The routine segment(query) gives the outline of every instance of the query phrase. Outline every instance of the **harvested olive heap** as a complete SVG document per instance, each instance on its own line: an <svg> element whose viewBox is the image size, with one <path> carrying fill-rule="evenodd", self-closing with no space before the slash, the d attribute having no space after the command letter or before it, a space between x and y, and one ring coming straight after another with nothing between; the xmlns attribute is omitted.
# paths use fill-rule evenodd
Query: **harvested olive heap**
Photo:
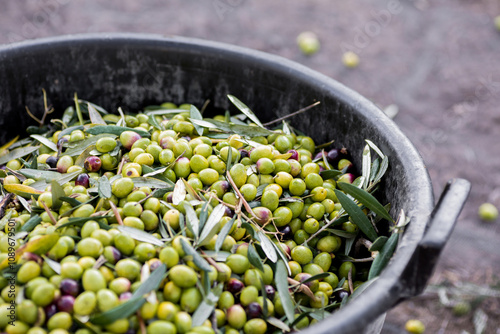
<svg viewBox="0 0 500 334"><path fill-rule="evenodd" d="M405 220L403 215L395 222L388 213L389 205L384 206L373 196L388 167L388 158L368 139L361 158L361 173L358 177L345 148L333 148L332 142L317 146L312 138L300 133L283 120L271 123L280 125L273 129L266 128L245 104L229 94L228 99L243 113L203 118L203 111L190 104L151 106L136 114L111 114L97 105L75 98L75 106L67 108L60 119L43 122L50 111L45 98L45 111L42 119L39 126L29 128L30 138L12 140L0 149L2 188L0 207L0 331L8 333L149 333L239 333L256 334L299 330L320 321L363 290L381 271L392 256Z"/></svg>

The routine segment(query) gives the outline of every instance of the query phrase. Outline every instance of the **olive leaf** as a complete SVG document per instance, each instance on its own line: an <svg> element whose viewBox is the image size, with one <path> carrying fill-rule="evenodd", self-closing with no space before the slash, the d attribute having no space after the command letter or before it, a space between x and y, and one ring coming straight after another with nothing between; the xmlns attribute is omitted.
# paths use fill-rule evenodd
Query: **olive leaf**
<svg viewBox="0 0 500 334"><path fill-rule="evenodd" d="M379 251L381 250L387 241L388 239L388 237L384 236L380 236L373 242L369 249L370 252Z"/></svg>
<svg viewBox="0 0 500 334"><path fill-rule="evenodd" d="M40 146L30 146L26 147L22 147L14 149L8 153L4 155L0 156L0 165L1 165L5 164L11 160L17 159L25 156L31 153L32 153L40 148Z"/></svg>
<svg viewBox="0 0 500 334"><path fill-rule="evenodd" d="M191 105L190 108L190 118L192 119L203 120L203 118L200 111L193 105ZM194 126L196 131L200 136L203 135L203 127L197 124L193 123L193 127Z"/></svg>
<svg viewBox="0 0 500 334"><path fill-rule="evenodd" d="M57 152L58 150L56 144L47 138L40 135L39 135L34 134L29 137L33 138L41 143L53 151Z"/></svg>
<svg viewBox="0 0 500 334"><path fill-rule="evenodd" d="M287 270L283 261L281 260L276 263L275 282L282 305L287 319L290 324L294 322L294 313L295 308L290 293L289 294L288 277Z"/></svg>
<svg viewBox="0 0 500 334"><path fill-rule="evenodd" d="M231 124L224 122L212 119L211 118L208 122L212 124L211 128L216 128L226 132L230 132L238 134L242 136L254 137L259 136L267 136L273 134L274 132L270 130L264 128L253 126L247 125Z"/></svg>
<svg viewBox="0 0 500 334"><path fill-rule="evenodd" d="M271 262L275 263L278 259L278 255L275 248L274 244L263 231L258 231L256 234L258 240L260 241L262 249Z"/></svg>
<svg viewBox="0 0 500 334"><path fill-rule="evenodd" d="M96 108L91 105L91 104L87 102L87 109L89 114L89 118L90 118L92 124L105 125L106 125L106 123L99 113L96 109Z"/></svg>
<svg viewBox="0 0 500 334"><path fill-rule="evenodd" d="M6 225L11 218L13 213L13 210L9 210L0 220L0 230L4 230Z"/></svg>
<svg viewBox="0 0 500 334"><path fill-rule="evenodd" d="M137 133L142 137L150 137L150 133L147 131L135 128L132 128L114 125L98 125L91 128L86 129L85 132L94 135L108 134L108 135L112 134L118 136L125 131L132 131Z"/></svg>
<svg viewBox="0 0 500 334"><path fill-rule="evenodd" d="M217 253L220 249L225 239L229 233L234 223L236 216L235 216L228 222L223 226L218 235L217 238L215 246L215 250Z"/></svg>
<svg viewBox="0 0 500 334"><path fill-rule="evenodd" d="M325 180L330 179L336 179L341 175L343 174L342 171L341 171L333 169L329 170L325 170L320 172L320 176Z"/></svg>
<svg viewBox="0 0 500 334"><path fill-rule="evenodd" d="M372 195L366 191L352 185L348 183L342 182L338 182L337 186L346 193L350 195L378 215L390 221L394 221L381 203Z"/></svg>
<svg viewBox="0 0 500 334"><path fill-rule="evenodd" d="M149 115L148 118L148 124L152 125L155 129L162 131L164 130L164 127L159 123L154 115Z"/></svg>
<svg viewBox="0 0 500 334"><path fill-rule="evenodd" d="M37 225L41 223L42 220L40 216L38 215L32 215L28 220L20 229L20 231L22 231L31 232Z"/></svg>
<svg viewBox="0 0 500 334"><path fill-rule="evenodd" d="M101 198L106 198L104 199L111 198L112 194L112 189L111 184L108 179L104 174L103 176L98 179L98 193Z"/></svg>
<svg viewBox="0 0 500 334"><path fill-rule="evenodd" d="M31 206L28 202L27 200L20 196L18 196L16 195L17 200L21 203L24 208L30 213L32 212Z"/></svg>
<svg viewBox="0 0 500 334"><path fill-rule="evenodd" d="M43 191L38 190L30 186L19 184L4 184L3 186L6 191L10 192L23 197L29 199L33 196L37 198Z"/></svg>
<svg viewBox="0 0 500 334"><path fill-rule="evenodd" d="M356 237L357 233L345 232L347 231L336 229L327 229L325 230L331 233L340 237L342 237L348 239Z"/></svg>
<svg viewBox="0 0 500 334"><path fill-rule="evenodd" d="M369 179L371 183L374 180L378 172L380 166L380 162L379 158L376 158L372 163L370 175Z"/></svg>
<svg viewBox="0 0 500 334"><path fill-rule="evenodd" d="M186 214L186 224L189 229L193 234L195 237L195 239L198 239L199 235L199 220L196 213L193 208L189 203L185 202L183 204Z"/></svg>
<svg viewBox="0 0 500 334"><path fill-rule="evenodd" d="M232 253L224 251L220 251L216 252L214 251L210 251L206 250L204 255L213 259L218 262L224 262L228 259L226 258L232 254Z"/></svg>
<svg viewBox="0 0 500 334"><path fill-rule="evenodd" d="M329 276L330 275L327 271L326 273L320 273L312 276L303 281L299 282L302 284L305 284L311 282L315 280L320 280Z"/></svg>
<svg viewBox="0 0 500 334"><path fill-rule="evenodd" d="M212 268L204 258L197 252L196 251L185 239L181 238L181 244L183 249L186 254L186 255L190 255L193 257L193 261L197 267L204 271L211 272Z"/></svg>
<svg viewBox="0 0 500 334"><path fill-rule="evenodd" d="M166 268L165 264L161 264L150 276L135 292L129 300L118 306L103 313L95 315L90 318L90 322L96 325L105 326L110 324L119 319L127 318L138 310L147 300L142 296L158 288L166 272Z"/></svg>
<svg viewBox="0 0 500 334"><path fill-rule="evenodd" d="M95 145L98 140L102 138L108 137L115 138L115 134L103 133L99 133L101 134L96 134L96 135L77 142L72 143L68 145L68 149L64 152L64 155L74 156L78 156L79 155L83 152L90 146ZM100 127L101 126L97 126L95 127L87 130L87 132L96 128Z"/></svg>
<svg viewBox="0 0 500 334"><path fill-rule="evenodd" d="M386 242L379 253L375 258L369 271L368 280L370 280L379 275L380 273L385 267L389 261L393 254L396 248L398 241L398 233L393 233Z"/></svg>
<svg viewBox="0 0 500 334"><path fill-rule="evenodd" d="M173 205L177 205L179 204L185 199L186 195L186 188L184 183L182 179L178 179L175 185L172 196L172 203Z"/></svg>
<svg viewBox="0 0 500 334"><path fill-rule="evenodd" d="M370 149L369 145L365 145L362 156L362 176L364 177L364 181L362 184L362 188L365 189L367 188L370 181L371 157Z"/></svg>
<svg viewBox="0 0 500 334"><path fill-rule="evenodd" d="M264 272L264 267L262 261L257 252L255 248L252 243L249 243L248 248L248 259L250 263L251 264L262 272Z"/></svg>
<svg viewBox="0 0 500 334"><path fill-rule="evenodd" d="M243 113L252 121L259 126L259 127L264 128L264 127L258 118L250 109L250 108L237 98L235 96L231 95L227 95L227 96L232 103Z"/></svg>
<svg viewBox="0 0 500 334"><path fill-rule="evenodd" d="M60 184L54 180L51 183L52 207L53 211L58 211L62 203L61 197L63 197L66 195L64 190Z"/></svg>
<svg viewBox="0 0 500 334"><path fill-rule="evenodd" d="M94 153L95 145L91 145L85 149L75 160L74 165L79 166L83 168L85 160Z"/></svg>
<svg viewBox="0 0 500 334"><path fill-rule="evenodd" d="M266 321L273 326L281 330L285 333L286 332L290 332L290 327L282 321L279 319L271 316L266 318Z"/></svg>
<svg viewBox="0 0 500 334"><path fill-rule="evenodd" d="M373 181L374 184L380 181L385 174L388 168L389 162L388 157L386 156L384 156L380 165L380 168L378 172Z"/></svg>
<svg viewBox="0 0 500 334"><path fill-rule="evenodd" d="M382 152L371 140L365 139L365 142L379 155L382 160L385 156Z"/></svg>
<svg viewBox="0 0 500 334"><path fill-rule="evenodd" d="M204 227L207 222L209 206L209 201L207 201L203 202L195 199L196 200L191 200L190 203L193 207L197 205L203 204L202 208L199 215L200 224L200 228L203 232Z"/></svg>
<svg viewBox="0 0 500 334"><path fill-rule="evenodd" d="M84 128L84 126L82 125L76 125L67 128L61 131L58 135L58 139L61 139L63 136L71 134L71 132L75 131L76 130L83 130Z"/></svg>
<svg viewBox="0 0 500 334"><path fill-rule="evenodd" d="M128 226L120 225L116 227L119 231L126 233L132 237L134 239L143 242L149 243L160 247L164 246L164 242L152 235L147 232Z"/></svg>
<svg viewBox="0 0 500 334"><path fill-rule="evenodd" d="M354 245L355 239L356 238L345 239L344 255L348 256L351 250L353 245Z"/></svg>
<svg viewBox="0 0 500 334"><path fill-rule="evenodd" d="M192 316L192 327L201 326L210 316L214 310L221 294L223 290L223 283L219 283L218 285L207 294L196 310Z"/></svg>
<svg viewBox="0 0 500 334"><path fill-rule="evenodd" d="M17 262L22 255L26 252L33 253L39 255L47 253L58 241L60 236L57 234L50 234L48 235L43 235L36 239L32 240L20 247L15 251L15 258L13 262ZM11 257L4 259L0 264L0 270L2 270L8 266L9 266L9 261L13 261Z"/></svg>
<svg viewBox="0 0 500 334"><path fill-rule="evenodd" d="M89 104L91 106L98 111L103 114L109 114L109 112L102 107L98 105L88 101L82 99L78 99L78 104L79 102L80 108L87 112L89 111L87 109Z"/></svg>
<svg viewBox="0 0 500 334"><path fill-rule="evenodd" d="M42 256L42 257L49 267L56 272L59 276L61 273L61 265L60 263L53 260L45 256Z"/></svg>
<svg viewBox="0 0 500 334"><path fill-rule="evenodd" d="M134 183L135 188L136 187L148 187L153 189L154 188L161 188L168 189L173 187L173 183L169 180L167 181L160 180L156 178L150 177L135 177L131 178Z"/></svg>
<svg viewBox="0 0 500 334"><path fill-rule="evenodd" d="M68 218L67 222L56 227L58 228L55 229L60 229L65 227L68 226L77 226L81 227L88 221L93 220L97 221L98 224L100 228L106 230L110 230L112 227L106 224L101 220L104 218L111 218L115 216L92 216L90 217L80 217L76 218L74 217Z"/></svg>
<svg viewBox="0 0 500 334"><path fill-rule="evenodd" d="M201 246L209 242L219 229L220 222L225 212L226 207L222 204L218 204L213 210L205 224L199 238L198 243Z"/></svg>
<svg viewBox="0 0 500 334"><path fill-rule="evenodd" d="M368 238L373 242L378 236L370 221L360 208L356 204L354 201L349 198L342 192L336 189L335 188L335 193L339 201L344 209L349 215L353 221Z"/></svg>

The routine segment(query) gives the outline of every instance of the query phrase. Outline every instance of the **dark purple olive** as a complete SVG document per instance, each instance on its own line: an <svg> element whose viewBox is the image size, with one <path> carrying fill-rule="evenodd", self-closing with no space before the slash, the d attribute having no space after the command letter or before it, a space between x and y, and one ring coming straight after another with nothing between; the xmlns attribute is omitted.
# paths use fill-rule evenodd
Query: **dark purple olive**
<svg viewBox="0 0 500 334"><path fill-rule="evenodd" d="M321 172L325 170L325 168L323 166L319 165L320 171Z"/></svg>
<svg viewBox="0 0 500 334"><path fill-rule="evenodd" d="M46 160L46 164L50 166L48 167L55 168L56 168L58 160L58 158L53 156L49 156Z"/></svg>
<svg viewBox="0 0 500 334"><path fill-rule="evenodd" d="M340 158L340 151L337 149L333 149L329 151L328 151L327 155L327 159L329 163L333 164L337 163Z"/></svg>
<svg viewBox="0 0 500 334"><path fill-rule="evenodd" d="M265 289L266 293L268 299L273 300L275 295L275 288L271 285L265 285Z"/></svg>
<svg viewBox="0 0 500 334"><path fill-rule="evenodd" d="M76 297L79 293L80 289L78 284L77 281L76 281L72 279L66 278L61 281L60 286L60 288L59 286L62 295L70 295Z"/></svg>
<svg viewBox="0 0 500 334"><path fill-rule="evenodd" d="M51 304L47 306L44 309L46 317L46 319L50 319L52 316L58 312L56 305L57 304Z"/></svg>
<svg viewBox="0 0 500 334"><path fill-rule="evenodd" d="M84 167L87 171L92 172L98 172L101 167L101 160L99 157L95 156L90 156L86 158L84 162Z"/></svg>
<svg viewBox="0 0 500 334"><path fill-rule="evenodd" d="M294 150L290 150L286 153L290 153L292 154L289 159L298 160L299 160L299 155L298 151Z"/></svg>
<svg viewBox="0 0 500 334"><path fill-rule="evenodd" d="M184 136L180 138L184 139L189 142L190 140L191 142L191 137L187 136Z"/></svg>
<svg viewBox="0 0 500 334"><path fill-rule="evenodd" d="M239 280L234 278L230 278L226 285L226 287L227 291L231 292L234 295L238 293L245 287L243 283Z"/></svg>
<svg viewBox="0 0 500 334"><path fill-rule="evenodd" d="M226 205L225 207L224 216L227 216L231 218L234 216L234 211L228 207Z"/></svg>
<svg viewBox="0 0 500 334"><path fill-rule="evenodd" d="M284 239L293 239L293 235L291 227L289 225L285 225L284 227L279 228L279 232L283 234L282 237Z"/></svg>
<svg viewBox="0 0 500 334"><path fill-rule="evenodd" d="M65 296L61 296L59 300L57 302L57 307L60 312L66 312L71 314L73 311L73 307L75 299L73 296L69 295L63 295Z"/></svg>
<svg viewBox="0 0 500 334"><path fill-rule="evenodd" d="M333 296L335 301L338 302L342 302L343 299L349 296L349 292L345 290L341 289L343 290L339 290L335 292L334 292Z"/></svg>
<svg viewBox="0 0 500 334"><path fill-rule="evenodd" d="M128 291L126 292L125 292L121 294L120 293L119 299L120 301L124 301L128 300L132 297L132 293Z"/></svg>
<svg viewBox="0 0 500 334"><path fill-rule="evenodd" d="M248 319L251 319L260 317L262 314L262 307L256 302L251 302L246 308L246 312Z"/></svg>
<svg viewBox="0 0 500 334"><path fill-rule="evenodd" d="M313 159L313 160L317 160L318 159L322 160L323 155L322 152L317 152Z"/></svg>
<svg viewBox="0 0 500 334"><path fill-rule="evenodd" d="M83 186L86 188L90 187L89 186L89 175L86 173L80 173L75 180L75 186L79 186L77 185Z"/></svg>
<svg viewBox="0 0 500 334"><path fill-rule="evenodd" d="M120 251L114 247L112 246L106 246L104 249L103 255L109 263L114 264L120 260L122 255Z"/></svg>
<svg viewBox="0 0 500 334"><path fill-rule="evenodd" d="M40 265L42 265L43 262L41 257L39 255L29 252L25 252L21 257L27 261L34 261L38 263Z"/></svg>
<svg viewBox="0 0 500 334"><path fill-rule="evenodd" d="M172 203L173 199L173 193L169 193L167 196L167 203Z"/></svg>
<svg viewBox="0 0 500 334"><path fill-rule="evenodd" d="M246 157L249 157L250 155L248 151L244 149L240 149L239 151L240 151L241 160L242 159Z"/></svg>

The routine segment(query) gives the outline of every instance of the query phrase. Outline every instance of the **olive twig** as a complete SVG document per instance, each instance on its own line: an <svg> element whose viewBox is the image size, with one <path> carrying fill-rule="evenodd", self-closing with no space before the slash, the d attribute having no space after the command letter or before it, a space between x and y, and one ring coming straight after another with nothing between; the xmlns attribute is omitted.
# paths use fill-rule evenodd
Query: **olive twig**
<svg viewBox="0 0 500 334"><path fill-rule="evenodd" d="M348 275L348 283L350 291L350 294L352 294L354 289L353 287L352 276L352 266L349 270Z"/></svg>
<svg viewBox="0 0 500 334"><path fill-rule="evenodd" d="M297 111L286 115L282 117L278 118L274 120L263 124L264 126L268 126L272 124L277 123L281 121L299 114L304 112L320 104L322 102L318 101L314 103Z"/></svg>
<svg viewBox="0 0 500 334"><path fill-rule="evenodd" d="M233 188L242 202L244 206L248 213L250 213L255 219L259 219L258 218L253 211L246 200L244 198L240 191L236 185L230 174L231 173L226 173L226 177L231 184Z"/></svg>
<svg viewBox="0 0 500 334"><path fill-rule="evenodd" d="M44 201L41 201L41 203L44 208L44 209L55 226L57 224L57 220L54 217L50 211L50 210Z"/></svg>
<svg viewBox="0 0 500 334"><path fill-rule="evenodd" d="M306 243L310 242L311 240L326 229L331 225L344 214L345 210L343 208L341 209L340 209L336 216L333 219L329 220L325 219L325 225L317 231L310 236L305 242Z"/></svg>
<svg viewBox="0 0 500 334"><path fill-rule="evenodd" d="M12 193L8 193L7 195L3 197L3 198L0 202L0 217L3 218L5 211L6 206L8 205L14 196L14 194Z"/></svg>
<svg viewBox="0 0 500 334"><path fill-rule="evenodd" d="M314 301L316 301L316 297L312 291L307 285L303 284L300 282L289 277L287 278L289 285L290 283L293 287L297 287L297 288L299 292L303 293L309 297Z"/></svg>
<svg viewBox="0 0 500 334"><path fill-rule="evenodd" d="M218 272L222 272L223 270L220 268L215 260L207 255L203 250L200 250L201 254L204 255L205 258L209 264L215 267L215 268Z"/></svg>
<svg viewBox="0 0 500 334"><path fill-rule="evenodd" d="M119 225L124 225L121 217L119 213L115 204L110 200L109 203L115 215L117 221Z"/></svg>

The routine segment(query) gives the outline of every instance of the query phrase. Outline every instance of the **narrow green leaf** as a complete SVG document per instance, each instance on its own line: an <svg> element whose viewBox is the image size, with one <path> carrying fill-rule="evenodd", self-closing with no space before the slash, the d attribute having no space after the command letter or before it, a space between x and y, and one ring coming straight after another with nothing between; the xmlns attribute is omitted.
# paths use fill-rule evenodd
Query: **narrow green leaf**
<svg viewBox="0 0 500 334"><path fill-rule="evenodd" d="M112 194L111 187L111 185L108 179L104 174L103 176L98 179L98 193L100 197L106 199L111 198Z"/></svg>
<svg viewBox="0 0 500 334"><path fill-rule="evenodd" d="M137 133L143 137L150 137L150 133L147 131L139 129L119 126L115 125L99 125L91 128L86 129L85 132L86 132L93 135L108 134L113 134L119 136L122 132L127 131L132 131Z"/></svg>
<svg viewBox="0 0 500 334"><path fill-rule="evenodd" d="M204 227L207 222L209 205L209 201L202 202L197 200L191 200L190 202L193 206L198 205L203 203L202 209L201 209L199 217L200 223L200 228L203 232ZM193 203L196 202L196 204Z"/></svg>
<svg viewBox="0 0 500 334"><path fill-rule="evenodd" d="M13 213L13 211L9 209L7 213L0 219L0 230L4 230L8 222L11 218Z"/></svg>
<svg viewBox="0 0 500 334"><path fill-rule="evenodd" d="M43 180L49 182L59 179L63 174L53 171L38 170L36 169L24 168L16 171L28 178L31 178L38 181L39 180Z"/></svg>
<svg viewBox="0 0 500 334"><path fill-rule="evenodd" d="M151 274L137 289L133 294L132 298L142 297L154 290L158 289L159 286L163 279L167 269L166 265L162 263L159 267L154 270Z"/></svg>
<svg viewBox="0 0 500 334"><path fill-rule="evenodd" d="M370 176L369 179L371 183L375 178L378 171L380 166L380 162L379 158L376 158L373 162L371 168Z"/></svg>
<svg viewBox="0 0 500 334"><path fill-rule="evenodd" d="M376 251L380 251L388 240L388 237L384 236L380 236L375 240L369 249L370 252Z"/></svg>
<svg viewBox="0 0 500 334"><path fill-rule="evenodd" d="M172 196L172 203L173 205L177 205L179 204L185 199L186 195L186 187L182 179L178 179L175 185Z"/></svg>
<svg viewBox="0 0 500 334"><path fill-rule="evenodd" d="M342 192L336 189L335 188L335 193L339 201L344 209L349 215L353 221L368 238L373 242L378 236L370 221L361 209L357 206L355 202L350 199Z"/></svg>
<svg viewBox="0 0 500 334"><path fill-rule="evenodd" d="M87 108L92 125L93 124L106 125L106 123L97 110L89 103L87 103Z"/></svg>
<svg viewBox="0 0 500 334"><path fill-rule="evenodd" d="M243 113L253 122L259 126L259 127L264 128L264 127L258 118L250 109L250 108L237 98L235 96L231 95L227 95L227 96L232 103Z"/></svg>
<svg viewBox="0 0 500 334"><path fill-rule="evenodd" d="M385 156L381 150L371 141L367 139L365 141L380 157L380 158L384 159Z"/></svg>
<svg viewBox="0 0 500 334"><path fill-rule="evenodd" d="M191 105L190 108L190 118L192 119L203 120L203 118L200 111L193 105ZM200 136L203 135L203 127L197 124L193 123L194 126L196 131Z"/></svg>
<svg viewBox="0 0 500 334"><path fill-rule="evenodd" d="M232 148L233 147L229 146L227 157L226 166L226 171L229 172L230 172L232 161Z"/></svg>
<svg viewBox="0 0 500 334"><path fill-rule="evenodd" d="M228 222L223 226L219 233L216 241L215 250L217 252L219 251L224 241L232 227L234 223L235 219L236 216L235 216Z"/></svg>
<svg viewBox="0 0 500 334"><path fill-rule="evenodd" d="M109 112L107 110L100 106L91 102L82 99L78 99L78 101L81 107L83 108L88 107L89 104L91 106L98 111L103 114L109 114Z"/></svg>
<svg viewBox="0 0 500 334"><path fill-rule="evenodd" d="M209 128L216 129L217 127L217 125L216 125L210 121L208 121L201 119L191 118L189 118L187 119L193 123L193 125L201 127L211 129Z"/></svg>
<svg viewBox="0 0 500 334"><path fill-rule="evenodd" d="M40 135L34 134L30 136L30 137L35 139L53 151L57 152L58 150L56 144L47 138Z"/></svg>
<svg viewBox="0 0 500 334"><path fill-rule="evenodd" d="M165 130L163 126L159 123L154 115L149 115L148 120L148 124L152 125L154 128L161 131Z"/></svg>
<svg viewBox="0 0 500 334"><path fill-rule="evenodd" d="M0 165L5 164L11 160L17 159L25 156L35 151L41 147L39 146L29 146L27 147L23 147L17 148L2 156L0 156Z"/></svg>
<svg viewBox="0 0 500 334"><path fill-rule="evenodd" d="M373 181L373 183L376 183L381 180L388 168L389 162L388 157L386 156L384 156L381 163L380 168L376 176Z"/></svg>
<svg viewBox="0 0 500 334"><path fill-rule="evenodd" d="M76 199L71 197L68 197L64 196L66 197L61 197L61 200L68 203L73 207L81 205L82 203Z"/></svg>
<svg viewBox="0 0 500 334"><path fill-rule="evenodd" d="M224 122L216 120L211 119L207 121L212 124L211 128L215 128L226 132L230 132L238 134L244 136L252 137L259 136L267 136L273 134L274 132L270 130L264 128L253 126L247 125L231 124Z"/></svg>
<svg viewBox="0 0 500 334"><path fill-rule="evenodd" d="M167 189L169 188L173 188L173 184L169 179L169 182L163 181L156 178L148 177L134 177L130 179L132 179L135 187L149 187L153 189L154 188L163 188Z"/></svg>
<svg viewBox="0 0 500 334"><path fill-rule="evenodd" d="M159 115L159 116L163 115L167 115L178 114L182 112L186 112L186 110L184 109L166 109L160 106L149 106L145 108L144 109L146 114L149 115Z"/></svg>
<svg viewBox="0 0 500 334"><path fill-rule="evenodd" d="M348 239L353 238L357 236L357 233L345 232L347 231L336 229L327 229L325 230L331 233L340 237Z"/></svg>
<svg viewBox="0 0 500 334"><path fill-rule="evenodd" d="M276 263L275 281L278 292L284 311L289 323L294 323L294 318L295 308L290 293L289 294L288 277L287 270L283 261L281 260Z"/></svg>
<svg viewBox="0 0 500 334"><path fill-rule="evenodd" d="M56 272L59 276L61 273L61 265L60 263L53 260L47 257L42 255L42 257L49 267Z"/></svg>
<svg viewBox="0 0 500 334"><path fill-rule="evenodd" d="M258 231L256 235L258 236L258 240L260 241L262 249L271 262L275 263L278 259L278 255L274 246L274 244L264 232L260 231Z"/></svg>
<svg viewBox="0 0 500 334"><path fill-rule="evenodd" d="M212 269L211 267L205 259L197 252L196 251L185 239L181 238L181 241L182 247L184 251L187 255L191 255L193 257L193 261L197 267L204 271L210 272Z"/></svg>
<svg viewBox="0 0 500 334"><path fill-rule="evenodd" d="M55 211L59 210L60 206L61 206L62 202L61 198L66 196L65 192L61 185L57 182L55 180L51 182L51 188L52 202L52 207L53 211Z"/></svg>
<svg viewBox="0 0 500 334"><path fill-rule="evenodd" d="M79 155L83 152L91 145L95 145L98 140L102 138L108 137L115 138L115 134L103 133L99 133L101 134L96 134L96 135L77 142L71 143L68 147L68 149L62 155L77 156ZM91 130L101 126L97 126L86 131Z"/></svg>
<svg viewBox="0 0 500 334"><path fill-rule="evenodd" d="M379 275L385 267L391 258L396 248L398 241L398 233L393 233L384 245L382 249L374 260L370 269L368 277L368 281Z"/></svg>
<svg viewBox="0 0 500 334"><path fill-rule="evenodd" d="M210 216L204 226L199 238L198 245L203 245L209 242L219 229L220 222L225 212L226 207L222 204L218 204L213 210Z"/></svg>
<svg viewBox="0 0 500 334"><path fill-rule="evenodd" d="M264 267L262 261L257 252L255 248L252 243L249 243L248 248L248 259L250 263L251 264L262 272L264 272Z"/></svg>
<svg viewBox="0 0 500 334"><path fill-rule="evenodd" d="M91 145L88 147L75 159L74 164L75 165L84 168L84 163L87 158L92 155L94 155L93 152L94 151L96 146L95 145ZM97 153L101 154L100 152Z"/></svg>
<svg viewBox="0 0 500 334"><path fill-rule="evenodd" d="M68 219L68 222L58 226L56 229L60 229L65 227L68 226L77 226L82 227L87 221L92 220L96 220L99 225L100 228L106 230L110 230L111 228L112 227L106 224L102 221L102 218L110 218L114 216L100 216L98 217L91 217L73 218L73 217Z"/></svg>
<svg viewBox="0 0 500 334"><path fill-rule="evenodd" d="M363 151L362 158L362 174L364 178L364 181L361 188L366 189L370 181L371 160L371 156L370 149L369 145L366 145Z"/></svg>
<svg viewBox="0 0 500 334"><path fill-rule="evenodd" d="M219 283L215 288L210 291L206 297L205 297L192 316L192 327L201 326L210 316L214 310L221 294L223 290L223 284Z"/></svg>
<svg viewBox="0 0 500 334"><path fill-rule="evenodd" d="M311 282L315 280L319 280L327 277L331 274L327 272L326 273L324 272L325 273L320 273L312 276L303 281L301 281L301 284L305 284Z"/></svg>
<svg viewBox="0 0 500 334"><path fill-rule="evenodd" d="M348 183L342 182L338 182L337 185L342 190L356 199L361 203L374 212L378 215L392 222L393 220L382 204L373 196L365 190L358 188Z"/></svg>
<svg viewBox="0 0 500 334"><path fill-rule="evenodd" d="M290 327L282 321L281 320L274 317L267 317L266 320L268 323L277 328L283 331L283 333L290 332Z"/></svg>
<svg viewBox="0 0 500 334"><path fill-rule="evenodd" d="M149 233L139 229L128 226L121 225L116 227L117 229L130 235L133 239L144 242L150 243L159 246L164 246L164 242L158 239Z"/></svg>
<svg viewBox="0 0 500 334"><path fill-rule="evenodd" d="M291 132L288 126L287 122L283 121L282 122L282 129L284 134L289 135L291 134Z"/></svg>
<svg viewBox="0 0 500 334"><path fill-rule="evenodd" d="M205 255L214 259L215 261L220 262L224 262L228 259L226 258L232 254L232 253L224 251L217 251L219 252L211 251L207 250L206 252L205 250Z"/></svg>
<svg viewBox="0 0 500 334"><path fill-rule="evenodd" d="M341 171L333 169L329 170L325 170L320 172L320 175L324 180L329 179L337 179L342 173Z"/></svg>
<svg viewBox="0 0 500 334"><path fill-rule="evenodd" d="M252 225L247 222L243 222L241 226L242 227L246 229L248 234L250 235L252 239L256 239L256 233Z"/></svg>
<svg viewBox="0 0 500 334"><path fill-rule="evenodd" d="M76 125L67 128L61 131L58 135L58 139L61 139L63 136L68 135L75 130L83 130L84 128L84 126L82 125Z"/></svg>
<svg viewBox="0 0 500 334"><path fill-rule="evenodd" d="M31 206L28 202L27 200L20 196L15 195L24 208L30 213L32 212Z"/></svg>
<svg viewBox="0 0 500 334"><path fill-rule="evenodd" d="M186 214L186 224L189 229L193 234L196 241L199 237L199 220L192 206L188 202L184 202L183 204Z"/></svg>

